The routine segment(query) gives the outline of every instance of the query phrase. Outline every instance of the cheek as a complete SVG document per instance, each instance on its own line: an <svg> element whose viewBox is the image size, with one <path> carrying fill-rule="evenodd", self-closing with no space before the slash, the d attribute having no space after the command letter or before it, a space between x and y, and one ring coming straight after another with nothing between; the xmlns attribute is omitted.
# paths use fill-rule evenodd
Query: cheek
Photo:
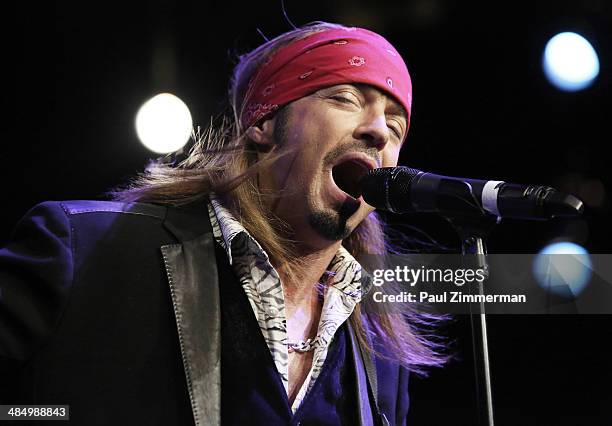
<svg viewBox="0 0 612 426"><path fill-rule="evenodd" d="M312 182L312 175L316 172L316 168L320 163L320 156L317 155L317 146L299 145L294 142L290 148L293 152L284 156L278 160L271 166L270 171L274 178L274 182L276 189L298 189L303 190L308 189Z"/></svg>
<svg viewBox="0 0 612 426"><path fill-rule="evenodd" d="M394 145L388 144L382 153L382 167L396 167L398 162L401 145Z"/></svg>

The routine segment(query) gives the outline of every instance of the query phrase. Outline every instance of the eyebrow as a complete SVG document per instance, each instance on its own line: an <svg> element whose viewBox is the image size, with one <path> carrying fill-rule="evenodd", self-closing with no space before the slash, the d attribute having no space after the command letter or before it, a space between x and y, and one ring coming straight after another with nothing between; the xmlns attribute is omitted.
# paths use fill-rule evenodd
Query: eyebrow
<svg viewBox="0 0 612 426"><path fill-rule="evenodd" d="M386 99L388 103L388 107L390 110L390 114L396 116L404 118L407 124L409 120L407 112L403 106L398 102L390 95L382 90L370 85L362 83L354 83L353 85L358 89L363 92L365 90L372 90L376 91L382 95Z"/></svg>
<svg viewBox="0 0 612 426"><path fill-rule="evenodd" d="M391 114L402 117L403 118L407 121L408 121L408 115L403 106L399 104L396 100L389 96L385 94L383 94L387 99L389 102L391 113Z"/></svg>

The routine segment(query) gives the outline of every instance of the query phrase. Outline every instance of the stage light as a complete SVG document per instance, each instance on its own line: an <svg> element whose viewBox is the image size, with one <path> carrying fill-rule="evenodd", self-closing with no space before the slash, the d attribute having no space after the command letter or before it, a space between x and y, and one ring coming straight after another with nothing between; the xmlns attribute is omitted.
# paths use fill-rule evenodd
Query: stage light
<svg viewBox="0 0 612 426"><path fill-rule="evenodd" d="M558 88L565 91L576 91L589 87L599 73L599 62L597 54L591 44L585 38L578 34L571 32L563 32L550 39L545 48L543 58L543 67L546 76L551 83Z"/></svg>
<svg viewBox="0 0 612 426"><path fill-rule="evenodd" d="M577 244L569 242L557 242L547 246L539 252L534 261L533 268L533 273L539 285L546 290L556 294L570 298L578 296L585 288L591 279L592 273L592 263L588 252L581 246Z"/></svg>
<svg viewBox="0 0 612 426"><path fill-rule="evenodd" d="M192 131L192 119L190 111L183 101L174 95L167 93L162 93L151 98L142 105L137 113L135 122L137 134L142 144L153 152L162 154L174 152L184 146L189 139Z"/></svg>

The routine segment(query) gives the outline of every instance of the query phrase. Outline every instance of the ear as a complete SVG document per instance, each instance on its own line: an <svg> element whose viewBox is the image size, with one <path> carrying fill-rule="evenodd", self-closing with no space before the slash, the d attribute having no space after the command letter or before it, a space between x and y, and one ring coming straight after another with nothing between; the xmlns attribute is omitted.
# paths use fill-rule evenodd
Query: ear
<svg viewBox="0 0 612 426"><path fill-rule="evenodd" d="M271 148L274 144L274 129L275 117L272 117L254 125L247 129L246 132L247 136L256 144L261 148Z"/></svg>

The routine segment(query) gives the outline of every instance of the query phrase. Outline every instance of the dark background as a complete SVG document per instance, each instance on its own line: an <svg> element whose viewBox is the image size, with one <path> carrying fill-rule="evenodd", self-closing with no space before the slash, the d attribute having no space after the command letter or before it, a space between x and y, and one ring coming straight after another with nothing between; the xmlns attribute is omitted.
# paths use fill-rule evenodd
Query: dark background
<svg viewBox="0 0 612 426"><path fill-rule="evenodd" d="M442 0L306 1L286 0L287 13L296 25L323 20L367 27L385 35L403 54L413 78L414 94L412 125L400 163L440 174L552 185L581 197L587 206L584 219L534 223L503 222L488 239L489 251L499 253L536 252L555 237L580 243L593 253L610 253L611 228L609 221L611 178L607 165L611 130L610 61L612 57L612 3L604 1L475 2ZM245 52L263 41L256 28L271 38L288 29L278 0L255 3L160 1L145 2L65 2L16 5L12 14L4 15L3 37L4 109L10 111L8 123L2 127L0 180L3 189L0 231L0 245L6 242L15 223L33 204L46 200L103 198L103 193L141 170L151 155L137 140L134 128L135 112L146 99L164 90L174 93L189 105L196 125L206 126L211 117L225 111L224 97L235 52ZM612 335L609 317L587 316L489 317L489 333L496 416L498 425L612 425L612 394L608 350ZM476 425L470 333L467 318L459 317L443 331L456 340L457 359L445 369L432 372L430 378L413 380L411 419L413 425ZM575 31L586 37L600 54L600 75L591 88L575 93L560 92L547 82L541 70L541 57L547 39L561 31ZM441 219L425 217L392 218L393 222L418 225L435 238L452 245L457 243L451 228Z"/></svg>

